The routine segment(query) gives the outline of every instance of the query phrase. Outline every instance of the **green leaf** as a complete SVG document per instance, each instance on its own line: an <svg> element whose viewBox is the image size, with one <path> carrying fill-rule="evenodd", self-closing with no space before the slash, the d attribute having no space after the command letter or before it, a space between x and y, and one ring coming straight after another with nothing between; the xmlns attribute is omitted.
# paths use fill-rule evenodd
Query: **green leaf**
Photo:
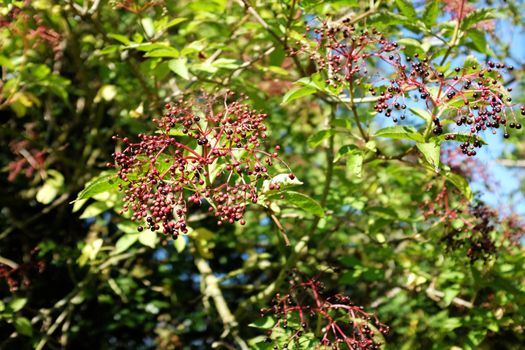
<svg viewBox="0 0 525 350"><path fill-rule="evenodd" d="M156 243L157 236L155 232L150 230L146 230L138 235L138 241L142 244L151 248L154 248Z"/></svg>
<svg viewBox="0 0 525 350"><path fill-rule="evenodd" d="M427 123L431 123L432 121L432 116L427 110L420 108L415 107L413 108L408 109L417 116L424 120Z"/></svg>
<svg viewBox="0 0 525 350"><path fill-rule="evenodd" d="M91 204L87 207L85 209L82 213L82 215L78 218L83 219L94 217L95 217L106 211L109 207L109 205L105 202L96 202Z"/></svg>
<svg viewBox="0 0 525 350"><path fill-rule="evenodd" d="M327 139L335 134L335 130L333 129L326 129L324 130L318 131L318 132L310 136L307 141L310 148L314 148L321 144L323 140Z"/></svg>
<svg viewBox="0 0 525 350"><path fill-rule="evenodd" d="M440 159L440 144L437 142L430 142L428 143L417 143L416 145L417 147L421 152L424 156L428 163L433 166L436 173L439 169Z"/></svg>
<svg viewBox="0 0 525 350"><path fill-rule="evenodd" d="M461 327L462 323L461 324L461 319L456 317L449 317L451 318L444 319L442 323L440 324L440 328L447 329L445 330L451 331L457 328Z"/></svg>
<svg viewBox="0 0 525 350"><path fill-rule="evenodd" d="M485 8L481 9L478 9L471 12L466 15L463 19L460 28L463 32L467 30L476 24L482 21L486 20L495 19L496 17L496 13L494 9L490 8Z"/></svg>
<svg viewBox="0 0 525 350"><path fill-rule="evenodd" d="M308 77L304 77L295 82L298 84L302 84L302 85L310 87L319 91L327 92L327 85L324 78L323 77L320 73L315 73Z"/></svg>
<svg viewBox="0 0 525 350"><path fill-rule="evenodd" d="M122 253L126 251L137 241L139 237L139 233L137 232L135 233L129 233L125 234L121 237L119 239L116 243L114 254L118 254Z"/></svg>
<svg viewBox="0 0 525 350"><path fill-rule="evenodd" d="M475 348L485 339L487 332L486 328L481 330L472 330L468 333L467 337L470 344L474 348Z"/></svg>
<svg viewBox="0 0 525 350"><path fill-rule="evenodd" d="M33 332L32 326L30 321L27 318L23 317L17 317L15 320L14 325L17 332L22 335L28 336L32 336Z"/></svg>
<svg viewBox="0 0 525 350"><path fill-rule="evenodd" d="M82 252L80 256L77 260L77 261L80 266L84 266L87 262L91 260L91 261L95 259L102 246L103 242L103 240L99 238L96 239L88 243L83 247Z"/></svg>
<svg viewBox="0 0 525 350"><path fill-rule="evenodd" d="M285 104L302 97L314 94L317 90L313 88L308 86L303 86L301 87L297 87L293 88L286 93L283 98L281 104Z"/></svg>
<svg viewBox="0 0 525 350"><path fill-rule="evenodd" d="M187 18L181 17L180 18L176 18L170 21L165 25L158 29L164 30L168 29L174 26L187 20Z"/></svg>
<svg viewBox="0 0 525 350"><path fill-rule="evenodd" d="M9 58L3 55L0 55L0 66L3 66L9 69L11 69L15 68L15 66Z"/></svg>
<svg viewBox="0 0 525 350"><path fill-rule="evenodd" d="M320 217L324 217L324 213L323 209L317 201L308 196L301 193L296 192L292 191L286 191L282 193L284 197L282 200L287 203L295 206L309 213Z"/></svg>
<svg viewBox="0 0 525 350"><path fill-rule="evenodd" d="M362 174L363 158L363 153L360 151L355 150L348 154L347 159L347 172L358 177L359 178L361 178Z"/></svg>
<svg viewBox="0 0 525 350"><path fill-rule="evenodd" d="M147 57L159 57L166 58L164 57L174 58L178 58L179 56L179 51L174 48L170 47L168 48L162 48L147 52L144 56Z"/></svg>
<svg viewBox="0 0 525 350"><path fill-rule="evenodd" d="M236 60L237 59L225 58L219 58L212 62L212 66L219 68L233 70L237 69L241 66L240 61Z"/></svg>
<svg viewBox="0 0 525 350"><path fill-rule="evenodd" d="M472 55L469 55L465 58L464 63L464 67L470 69L474 66L479 67L479 63L476 57Z"/></svg>
<svg viewBox="0 0 525 350"><path fill-rule="evenodd" d="M109 33L107 36L110 38L114 39L125 45L130 45L131 43L130 39L123 35L114 33Z"/></svg>
<svg viewBox="0 0 525 350"><path fill-rule="evenodd" d="M174 241L174 246L178 253L181 253L185 248L187 244L187 241L185 237L179 235Z"/></svg>
<svg viewBox="0 0 525 350"><path fill-rule="evenodd" d="M40 203L46 205L52 202L57 195L59 190L55 187L47 183L45 183L38 191L36 195L36 200Z"/></svg>
<svg viewBox="0 0 525 350"><path fill-rule="evenodd" d="M17 312L21 310L25 306L27 302L27 298L20 298L16 297L10 301L7 306L12 312Z"/></svg>
<svg viewBox="0 0 525 350"><path fill-rule="evenodd" d="M487 42L485 33L479 30L475 29L470 29L468 33L468 36L472 41L477 50L482 53L487 53Z"/></svg>
<svg viewBox="0 0 525 350"><path fill-rule="evenodd" d="M397 6L402 14L410 19L417 19L417 15L416 11L410 1L404 0L395 0L395 2Z"/></svg>
<svg viewBox="0 0 525 350"><path fill-rule="evenodd" d="M368 21L375 26L380 28L384 28L395 25L405 24L410 22L407 17L401 14L396 13L388 11L381 11L370 16Z"/></svg>
<svg viewBox="0 0 525 350"><path fill-rule="evenodd" d="M155 33L155 29L153 24L153 20L149 17L145 17L141 19L142 28L148 37L153 37Z"/></svg>
<svg viewBox="0 0 525 350"><path fill-rule="evenodd" d="M116 175L114 171L105 171L98 176L94 178L86 184L85 188L78 194L76 201L90 198L97 194L118 189L118 184L122 182Z"/></svg>
<svg viewBox="0 0 525 350"><path fill-rule="evenodd" d="M161 42L157 43L132 43L124 48L129 49L135 49L140 51L147 52L157 50L159 49L170 48L170 47L169 43L165 42Z"/></svg>
<svg viewBox="0 0 525 350"><path fill-rule="evenodd" d="M186 63L186 59L184 58L180 58L176 59L170 60L168 65L170 69L181 77L186 80L189 80L190 78L189 72Z"/></svg>
<svg viewBox="0 0 525 350"><path fill-rule="evenodd" d="M351 121L347 118L336 118L331 121L331 126L334 127L338 127L350 130L352 127Z"/></svg>
<svg viewBox="0 0 525 350"><path fill-rule="evenodd" d="M465 197L466 198L470 201L473 199L473 195L472 191L468 182L465 178L460 175L452 173L447 173L446 176L447 180L451 182Z"/></svg>
<svg viewBox="0 0 525 350"><path fill-rule="evenodd" d="M62 174L55 170L51 169L47 171L48 177L45 182L43 186L39 189L36 195L36 200L43 204L48 204L53 201L60 191L64 183L64 178Z"/></svg>
<svg viewBox="0 0 525 350"><path fill-rule="evenodd" d="M351 144L349 145L345 145L340 148L337 153L334 159L334 163L335 162L339 161L342 157L349 153L353 151L359 151L359 148L355 145Z"/></svg>
<svg viewBox="0 0 525 350"><path fill-rule="evenodd" d="M108 101L110 101L114 99L117 94L117 87L114 85L108 84L104 84L106 85L101 86L96 95L94 99L94 103L98 103L103 100Z"/></svg>
<svg viewBox="0 0 525 350"><path fill-rule="evenodd" d="M383 128L377 131L374 136L377 137L382 137L396 139L404 139L413 140L419 142L425 142L424 137L419 133L413 127L409 126L402 126L396 125L398 126L392 126Z"/></svg>
<svg viewBox="0 0 525 350"><path fill-rule="evenodd" d="M459 294L460 290L459 286L458 285L454 285L450 287L445 289L444 292L443 301L445 305L445 306L449 306L454 298Z"/></svg>
<svg viewBox="0 0 525 350"><path fill-rule="evenodd" d="M334 162L336 162L343 157L347 157L346 168L348 173L355 176L360 177L362 176L362 168L364 156L363 151L354 145L343 145L339 150L334 158Z"/></svg>
<svg viewBox="0 0 525 350"><path fill-rule="evenodd" d="M438 16L439 12L439 1L437 0L431 0L427 2L427 4L424 10L422 19L426 26L430 28L432 27L432 26L435 22Z"/></svg>
<svg viewBox="0 0 525 350"><path fill-rule="evenodd" d="M264 329L272 329L276 322L273 316L265 316L265 317L258 319L254 322L249 324L248 326L250 327Z"/></svg>
<svg viewBox="0 0 525 350"><path fill-rule="evenodd" d="M398 40L397 39L397 43L402 46L409 46L417 48L421 50L422 51L424 51L423 47L422 49L422 45L417 39L411 38L402 38Z"/></svg>

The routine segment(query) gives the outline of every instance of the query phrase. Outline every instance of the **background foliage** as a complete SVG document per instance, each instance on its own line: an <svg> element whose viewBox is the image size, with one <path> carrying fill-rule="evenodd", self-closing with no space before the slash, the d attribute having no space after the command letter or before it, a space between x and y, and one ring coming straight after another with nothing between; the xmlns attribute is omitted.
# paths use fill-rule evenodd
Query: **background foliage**
<svg viewBox="0 0 525 350"><path fill-rule="evenodd" d="M292 267L323 281L329 291L344 293L392 328L385 340L388 349L518 349L525 341L525 254L522 243L524 225L513 206L491 207L482 202L497 197L505 204L505 178L499 178L492 152L474 159L455 153L458 143L446 142L432 148L413 147L431 121L412 114L402 123L415 129L381 129L394 124L376 113L366 98L350 107L319 76L307 55L290 57L289 52L306 31L304 21L350 19L360 28L376 28L403 47L405 54L427 56L438 63L446 56L449 71L468 60L505 62L516 67L505 83L513 89L514 102L523 104L524 56L518 49L523 40L523 1L467 1L464 15L459 14L460 1L271 0L267 1L103 1L3 0L0 4L0 83L1 153L0 269L4 278L0 283L0 348L145 349L273 348L263 342L269 323L261 322L259 308L268 306L273 295L288 289L286 274ZM251 205L246 215L247 225L218 225L197 206L189 214L190 233L174 241L148 231L138 232L127 215L118 215L123 201L114 181L109 181L111 154L121 147L110 136L155 132L151 119L163 113L164 104L180 97L227 90L246 94L254 108L268 114L268 146L282 145L281 155L299 180L281 200L275 200L271 206ZM525 154L524 134L513 130L501 164L519 167ZM480 231L495 244L488 259L473 259L470 252ZM502 134L485 133L488 149L499 146ZM440 204L446 191L450 208L456 209L460 219L453 219ZM356 96L367 96L367 85L354 87ZM469 181L493 197L471 191ZM466 224L483 222L489 227L481 230ZM375 74L390 74L378 64ZM367 137L358 131L357 114ZM285 245L283 231L292 243Z"/></svg>

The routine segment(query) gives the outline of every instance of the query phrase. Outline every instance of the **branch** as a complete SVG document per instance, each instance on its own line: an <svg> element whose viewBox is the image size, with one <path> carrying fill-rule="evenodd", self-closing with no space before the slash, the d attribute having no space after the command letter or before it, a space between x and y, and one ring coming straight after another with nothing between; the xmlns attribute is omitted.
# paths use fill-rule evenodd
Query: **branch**
<svg viewBox="0 0 525 350"><path fill-rule="evenodd" d="M467 0L461 0L460 12L459 13L456 25L454 29L453 36L451 40L451 42L440 63L440 65L443 65L450 54L452 50L458 43L460 35L459 36L460 28L461 24L464 13L464 9L465 1Z"/></svg>
<svg viewBox="0 0 525 350"><path fill-rule="evenodd" d="M19 266L19 264L7 258L0 256L0 264L2 264L8 266L14 270L18 268Z"/></svg>
<svg viewBox="0 0 525 350"><path fill-rule="evenodd" d="M426 290L426 294L432 299L436 301L440 301L445 295L445 293L441 291L437 290L431 286L429 286ZM452 304L456 305L457 306L465 307L471 309L474 305L470 302L460 298L456 297L455 296L452 300Z"/></svg>
<svg viewBox="0 0 525 350"><path fill-rule="evenodd" d="M238 335L238 324L235 317L231 312L221 291L218 278L213 273L210 266L206 260L199 255L196 248L194 251L194 262L201 275L204 298L211 298L215 305L218 314L224 325L224 332L222 337L226 337L230 333L241 350L248 350L248 347L244 340Z"/></svg>
<svg viewBox="0 0 525 350"><path fill-rule="evenodd" d="M269 25L257 12L250 4L247 0L236 0L240 5L244 7L247 12L252 15L261 26L282 45L285 52L288 48L288 42L287 37L281 38ZM292 59L297 68L299 72L302 76L306 76L306 72L301 65L297 57L293 55Z"/></svg>
<svg viewBox="0 0 525 350"><path fill-rule="evenodd" d="M495 161L498 164L507 167L525 167L525 159L512 160L510 159L500 159Z"/></svg>

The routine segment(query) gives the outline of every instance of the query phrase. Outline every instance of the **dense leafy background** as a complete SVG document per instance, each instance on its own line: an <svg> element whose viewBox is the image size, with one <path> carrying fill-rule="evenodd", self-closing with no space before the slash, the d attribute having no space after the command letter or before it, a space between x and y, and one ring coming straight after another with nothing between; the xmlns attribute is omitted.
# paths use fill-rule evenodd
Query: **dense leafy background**
<svg viewBox="0 0 525 350"><path fill-rule="evenodd" d="M329 98L334 94L315 74L315 67L304 55L291 60L287 51L305 31L304 20L353 18L360 27L377 28L404 46L408 54L419 53L461 64L469 54L483 62L489 58L515 65L514 75L507 77L517 103L523 103L524 57L522 50L524 4L520 1L468 1L471 12L458 23L453 8L462 1L288 1L105 1L1 0L0 5L0 112L1 162L0 261L4 278L0 283L0 348L26 349L189 349L236 348L246 341L250 348L263 348L264 330L247 325L260 320L258 309L268 305L273 294L288 288L282 272L294 265L307 274L320 276L329 290L346 294L393 328L386 340L388 349L518 349L525 341L525 253L520 243L523 233L522 221L508 219L515 207L499 207L490 236L496 243L496 251L488 261L468 259L467 248L442 239L453 229L436 215L426 215L425 203L432 202L446 185L453 207L468 208L466 200L478 200L482 194L472 194L465 177L506 203L504 179L492 171L497 159L468 163L463 157L447 164L444 154L455 145L442 144L443 165L436 167L435 149L411 148L426 127L415 114L403 124L415 127L409 132L400 129L375 131L393 125L374 113L370 103L359 103L356 110L372 140L364 143L351 110ZM220 226L196 208L190 214L191 234L174 242L148 232L137 233L136 225L117 213L122 199L106 165L117 146L110 137L155 131L150 119L162 113L164 104L180 96L227 89L246 94L255 108L270 114L268 145L281 144L284 158L301 182L271 207L292 244L287 247L267 207L251 205L244 225ZM524 133L513 132L502 164L520 167L525 153ZM234 320L225 320L209 288L220 291ZM501 146L500 135L486 134L487 148ZM407 151L402 161L389 159Z"/></svg>

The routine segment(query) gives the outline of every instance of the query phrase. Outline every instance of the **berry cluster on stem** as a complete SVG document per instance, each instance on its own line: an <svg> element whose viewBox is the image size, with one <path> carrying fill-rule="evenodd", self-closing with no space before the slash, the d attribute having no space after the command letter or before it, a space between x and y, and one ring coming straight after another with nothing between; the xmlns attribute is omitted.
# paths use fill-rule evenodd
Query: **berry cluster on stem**
<svg viewBox="0 0 525 350"><path fill-rule="evenodd" d="M124 149L114 154L118 175L125 185L120 187L124 193L125 211L130 210L132 214L131 219L139 222L144 221L151 231L162 229L163 233L176 236L180 233L188 233L186 218L189 204L199 205L207 204L216 217L218 224L238 222L245 225L244 215L248 203L257 203L262 181L270 178L269 171L277 160L287 166L278 156L280 146L276 145L271 153L262 149L262 142L267 138L265 122L267 115L256 111L241 100L235 99L234 92L228 91L221 95L215 96L202 95L197 98L166 105L166 111L163 116L154 120L160 131L154 135L138 134L139 141L134 142L126 137L120 139L124 144ZM280 191L280 184L271 184L269 191ZM138 231L145 229L141 224Z"/></svg>
<svg viewBox="0 0 525 350"><path fill-rule="evenodd" d="M368 349L372 350L381 348L382 342L377 340L389 333L390 328L380 322L376 316L368 314L362 306L355 305L347 295L337 294L329 296L324 295L324 284L315 278L296 281L294 272L290 280L291 287L285 295L277 294L273 300L273 307L261 309L261 315L273 314L276 320L274 327L268 332L266 341L280 343L282 349L301 348L302 338L307 333L313 332L319 343L316 349L355 349L363 350ZM283 340L282 336L283 330L287 330ZM275 345L273 349L280 349L279 345Z"/></svg>
<svg viewBox="0 0 525 350"><path fill-rule="evenodd" d="M485 130L491 130L494 135L497 129L503 129L503 136L508 139L511 129L521 130L522 125L518 119L519 115L525 115L525 105L518 110L510 95L512 89L504 86L504 74L512 71L513 67L505 64L489 61L484 64L474 63L474 60L466 60L465 66L449 69L447 65L442 66L432 63L432 57L423 57L418 53L411 55L405 55L402 47L395 42L390 41L380 32L376 30L359 29L345 21L338 23L329 23L325 21L312 30L308 25L304 41L295 43L299 48L292 50L291 55L307 53L311 61L315 62L319 71L326 79L326 83L341 92L349 95L352 101L356 96L358 84L366 89L374 101L374 110L395 122L406 119L408 107L415 107L422 104L430 117L429 127L425 135L426 139L433 135L444 140L463 141L459 149L468 156L476 156L476 149L482 147L483 143L478 135ZM379 66L383 73L375 72ZM308 38L314 37L314 45ZM457 139L457 133L461 134L461 140ZM454 123L448 123L444 121L449 120Z"/></svg>

